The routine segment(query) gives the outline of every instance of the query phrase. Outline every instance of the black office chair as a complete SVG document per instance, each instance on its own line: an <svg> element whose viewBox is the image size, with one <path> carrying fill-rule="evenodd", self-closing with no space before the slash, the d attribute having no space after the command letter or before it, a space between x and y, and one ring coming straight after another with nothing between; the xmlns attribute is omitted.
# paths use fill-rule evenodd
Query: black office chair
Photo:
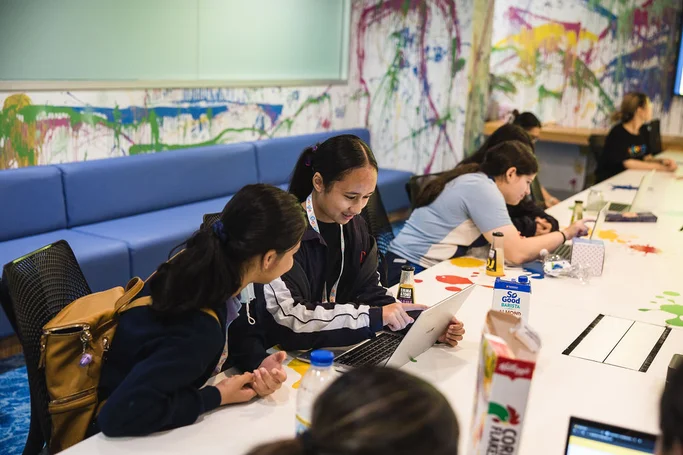
<svg viewBox="0 0 683 455"><path fill-rule="evenodd" d="M63 239L4 265L3 276L9 298L7 303L3 298L3 306L9 304L15 319L18 337L23 349L27 369L31 404L31 416L29 432L23 455L41 454L51 434L51 422L48 411L49 398L46 387L44 371L39 368L40 344L43 326L53 318L60 310L73 301L92 292L68 243Z"/></svg>
<svg viewBox="0 0 683 455"><path fill-rule="evenodd" d="M406 184L405 188L408 195L408 198L411 204L411 210L415 210L415 202L419 194L422 190L430 181L446 172L442 172L438 173L428 174L412 176Z"/></svg>
<svg viewBox="0 0 683 455"><path fill-rule="evenodd" d="M642 126L640 130L645 136L648 149L652 155L657 155L663 151L662 140L660 126L660 120L654 120L649 123Z"/></svg>
<svg viewBox="0 0 683 455"><path fill-rule="evenodd" d="M593 168L592 172L589 172L584 187L588 187L600 182L599 181L595 172L596 171L601 160L606 139L606 135L590 135L588 139L588 147L589 153L587 154L588 168ZM583 151L586 150L582 148L579 150Z"/></svg>

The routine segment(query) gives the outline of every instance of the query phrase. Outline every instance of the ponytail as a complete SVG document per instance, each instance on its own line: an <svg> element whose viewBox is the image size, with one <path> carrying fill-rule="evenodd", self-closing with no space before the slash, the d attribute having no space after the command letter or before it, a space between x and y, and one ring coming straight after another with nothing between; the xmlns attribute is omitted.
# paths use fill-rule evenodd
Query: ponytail
<svg viewBox="0 0 683 455"><path fill-rule="evenodd" d="M432 180L425 186L416 199L416 208L426 206L434 202L444 189L447 183L456 178L466 174L481 172L490 178L494 178L504 175L510 168L515 167L518 175L532 175L538 173L538 164L531 147L520 141L513 140L500 143L487 150L482 163L476 163L462 164Z"/></svg>
<svg viewBox="0 0 683 455"><path fill-rule="evenodd" d="M291 439L283 440L258 446L250 451L247 455L305 455L305 451L302 442L299 438L293 438Z"/></svg>
<svg viewBox="0 0 683 455"><path fill-rule="evenodd" d="M541 128L542 124L536 115L530 112L525 112L521 113L516 109L512 111L511 123L515 125L519 126L525 130L529 130L535 128Z"/></svg>
<svg viewBox="0 0 683 455"><path fill-rule="evenodd" d="M273 186L262 184L253 184L244 187L236 193L226 205L219 220L195 232L186 242L184 251L159 267L149 283L152 300L152 309L163 315L179 315L192 310L208 307L216 309L241 289L245 268L254 257L260 257L272 250L280 254L294 247L300 240L306 227L303 209L292 195Z"/></svg>
<svg viewBox="0 0 683 455"><path fill-rule="evenodd" d="M313 190L313 185L312 180L315 173L312 166L313 156L318 147L318 143L316 145L305 148L299 157L297 161L290 181L289 192L295 196L302 203Z"/></svg>
<svg viewBox="0 0 683 455"><path fill-rule="evenodd" d="M466 174L475 173L480 171L480 163L469 163L460 165L453 169L428 182L416 198L416 208L426 206L434 202L444 189L447 183L456 178Z"/></svg>
<svg viewBox="0 0 683 455"><path fill-rule="evenodd" d="M640 92L632 92L625 94L621 104L620 109L612 114L611 117L612 122L616 123L618 122L623 123L627 123L633 119L638 109L646 107L649 100L648 96L644 93Z"/></svg>
<svg viewBox="0 0 683 455"><path fill-rule="evenodd" d="M321 143L303 150L296 164L290 182L289 191L301 202L305 201L307 197L313 190L313 177L316 172L320 174L326 187L336 181L342 180L346 174L355 169L370 166L378 171L378 165L370 147L357 136L347 134L332 137Z"/></svg>

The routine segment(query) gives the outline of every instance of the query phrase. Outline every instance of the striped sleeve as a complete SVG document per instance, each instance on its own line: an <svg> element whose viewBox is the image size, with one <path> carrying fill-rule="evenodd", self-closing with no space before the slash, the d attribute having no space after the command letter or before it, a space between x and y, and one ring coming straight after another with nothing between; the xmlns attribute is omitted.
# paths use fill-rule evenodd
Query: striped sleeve
<svg viewBox="0 0 683 455"><path fill-rule="evenodd" d="M295 284L280 277L264 287L264 293L267 310L276 322L283 329L279 342L284 349L307 349L326 346L344 346L357 343L371 337L382 328L382 308L352 303L339 304L333 303L311 302L303 299Z"/></svg>

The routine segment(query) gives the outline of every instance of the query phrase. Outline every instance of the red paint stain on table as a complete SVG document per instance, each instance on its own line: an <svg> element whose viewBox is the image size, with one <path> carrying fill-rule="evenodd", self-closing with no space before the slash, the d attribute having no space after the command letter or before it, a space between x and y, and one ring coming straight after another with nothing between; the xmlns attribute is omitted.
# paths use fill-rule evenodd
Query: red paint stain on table
<svg viewBox="0 0 683 455"><path fill-rule="evenodd" d="M661 250L657 249L657 248L650 245L630 245L629 248L644 253L645 255L650 254L657 254L661 253Z"/></svg>
<svg viewBox="0 0 683 455"><path fill-rule="evenodd" d="M445 288L446 290L451 291L457 292L462 291L462 289L458 287L454 286L449 286Z"/></svg>
<svg viewBox="0 0 683 455"><path fill-rule="evenodd" d="M421 279L415 278L414 281L416 283L421 283L424 281Z"/></svg>

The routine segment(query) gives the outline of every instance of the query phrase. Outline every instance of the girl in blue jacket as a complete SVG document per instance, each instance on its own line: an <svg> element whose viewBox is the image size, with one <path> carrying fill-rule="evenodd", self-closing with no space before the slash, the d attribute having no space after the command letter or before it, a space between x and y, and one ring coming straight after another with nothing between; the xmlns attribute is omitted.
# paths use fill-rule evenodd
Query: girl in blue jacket
<svg viewBox="0 0 683 455"><path fill-rule="evenodd" d="M122 314L107 358L102 370L99 392L100 401L105 402L90 433L100 430L108 436L135 436L192 424L202 414L223 405L248 401L256 396L269 395L287 378L282 365L284 352L263 359L249 372L225 379L213 386L202 387L211 376L221 371L229 352L227 334L241 307L240 292L250 283L268 283L290 269L306 225L302 208L294 196L272 186L259 184L245 186L225 206L219 221L198 231L187 241L185 250L168 262L161 265L148 284L151 292L152 304L131 309Z"/></svg>

